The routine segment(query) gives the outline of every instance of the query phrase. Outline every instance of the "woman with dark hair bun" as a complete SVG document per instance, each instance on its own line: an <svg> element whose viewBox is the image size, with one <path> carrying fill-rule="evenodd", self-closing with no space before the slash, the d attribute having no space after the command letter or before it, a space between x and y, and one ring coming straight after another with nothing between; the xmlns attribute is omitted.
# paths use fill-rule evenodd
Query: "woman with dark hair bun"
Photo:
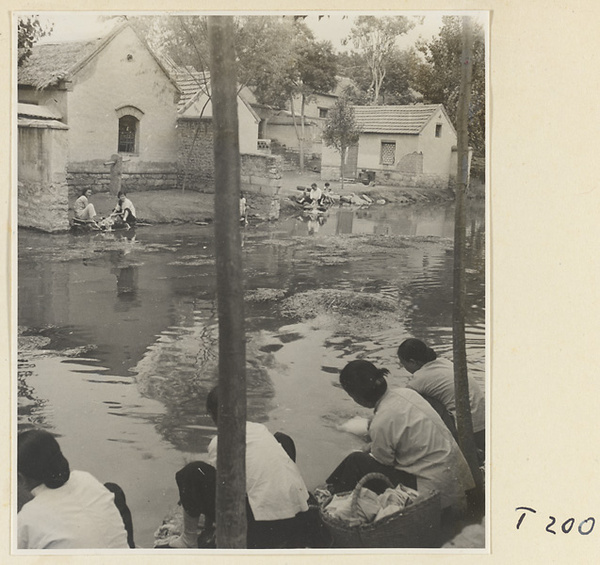
<svg viewBox="0 0 600 565"><path fill-rule="evenodd" d="M468 466L451 434L435 410L416 392L406 388L390 390L386 381L387 369L381 369L366 360L355 360L346 365L340 375L340 384L352 399L361 406L374 409L374 415L369 428L371 442L368 452L355 452L346 457L327 479L330 491L334 493L352 490L363 476L371 472L382 472L396 485L400 483L420 491L435 490L440 492L442 507L450 517L462 513L466 508L466 492L475 486Z"/></svg>
<svg viewBox="0 0 600 565"><path fill-rule="evenodd" d="M434 350L427 346L422 340L410 338L402 342L398 348L397 355L400 363L412 376L407 386L424 396L433 399L441 404L449 414L452 420L451 425L456 427L456 405L454 383L454 369L453 364L450 360L438 357ZM468 381L470 406L475 443L480 452L480 459L485 459L485 399L482 389L475 379L469 376Z"/></svg>
<svg viewBox="0 0 600 565"><path fill-rule="evenodd" d="M50 433L43 430L33 429L18 434L18 458L17 462L19 499L23 504L17 515L18 549L105 548L128 548L128 535L121 516L115 504L114 494L87 472L71 471L57 441Z"/></svg>

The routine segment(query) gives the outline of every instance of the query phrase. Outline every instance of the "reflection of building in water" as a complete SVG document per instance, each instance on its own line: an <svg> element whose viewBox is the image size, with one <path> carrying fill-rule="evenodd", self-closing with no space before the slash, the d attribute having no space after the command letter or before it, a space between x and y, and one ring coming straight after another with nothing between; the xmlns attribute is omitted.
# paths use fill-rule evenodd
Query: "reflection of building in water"
<svg viewBox="0 0 600 565"><path fill-rule="evenodd" d="M134 298L138 287L138 268L133 266L128 266L116 270L117 284L117 295L121 296L126 294L128 298Z"/></svg>
<svg viewBox="0 0 600 565"><path fill-rule="evenodd" d="M392 229L390 224L386 223L382 224L375 224L374 231L375 235L391 235L392 233Z"/></svg>
<svg viewBox="0 0 600 565"><path fill-rule="evenodd" d="M336 234L352 234L353 232L354 211L350 210L340 209L338 215L338 220L337 225Z"/></svg>

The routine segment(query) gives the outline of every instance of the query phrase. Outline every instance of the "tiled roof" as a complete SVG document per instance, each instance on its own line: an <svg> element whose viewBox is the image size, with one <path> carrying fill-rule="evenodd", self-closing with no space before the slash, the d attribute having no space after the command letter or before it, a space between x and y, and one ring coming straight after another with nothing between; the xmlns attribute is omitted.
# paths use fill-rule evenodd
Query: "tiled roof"
<svg viewBox="0 0 600 565"><path fill-rule="evenodd" d="M418 105L392 106L354 106L355 121L362 131L366 133L407 134L418 135L434 114L443 106L439 105Z"/></svg>
<svg viewBox="0 0 600 565"><path fill-rule="evenodd" d="M30 104L24 103L18 103L17 108L18 116L33 118L38 118L60 120L61 116L55 111L45 106L41 105Z"/></svg>
<svg viewBox="0 0 600 565"><path fill-rule="evenodd" d="M199 90L205 91L205 87L209 81L210 76L208 72L197 71L193 66L183 66L177 65L169 56L162 54L161 60L170 75L179 88L181 93L178 105L179 112L185 107Z"/></svg>
<svg viewBox="0 0 600 565"><path fill-rule="evenodd" d="M57 83L68 75L72 68L76 66L80 61L97 48L99 40L92 41L39 44L34 46L30 56L18 70L18 84L39 88L43 88Z"/></svg>

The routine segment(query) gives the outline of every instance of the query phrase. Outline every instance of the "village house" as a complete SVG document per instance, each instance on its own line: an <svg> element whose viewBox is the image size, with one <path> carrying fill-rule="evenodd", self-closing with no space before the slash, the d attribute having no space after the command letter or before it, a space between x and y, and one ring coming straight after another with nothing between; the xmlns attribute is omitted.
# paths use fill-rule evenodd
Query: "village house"
<svg viewBox="0 0 600 565"><path fill-rule="evenodd" d="M110 179L110 163L117 154L127 163L123 168L124 184L128 190L139 190L151 188L175 188L177 184L177 139L176 134L177 104L181 94L179 87L133 27L126 22L114 29L103 38L85 42L70 42L36 45L28 61L18 70L19 102L44 106L59 115L61 121L68 125L68 147L67 174L72 193L88 187L96 191L108 190Z"/></svg>
<svg viewBox="0 0 600 565"><path fill-rule="evenodd" d="M104 192L114 188L115 164L120 171L119 184L128 191L186 188L194 190L212 190L214 175L212 136L212 107L204 104L211 88L207 77L189 69L177 68L164 58L159 58L129 22L124 22L103 37L89 41L39 44L34 46L31 56L18 70L19 132L19 225L54 231L69 227L63 202L72 201L83 190L89 188L94 192ZM242 181L244 189L277 193L282 160L258 150L258 118L247 101L240 97L238 106L240 126L240 149L242 153ZM47 182L48 174L40 171L39 159L32 160L35 154L45 155L44 160L52 163L54 179L61 164L64 178L62 185L53 181L52 191ZM41 216L45 207L56 211L57 215L44 222L31 216L36 209Z"/></svg>
<svg viewBox="0 0 600 565"><path fill-rule="evenodd" d="M253 107L261 117L260 137L266 139L273 153L283 155L288 168L294 169L298 166L299 146L298 134L302 136L304 141L305 164L310 168L320 169L322 149L322 134L329 112L333 107L346 88L352 85L352 81L344 77L337 77L338 81L335 88L328 92L316 92L305 98L304 115L304 128L302 132L300 115L301 111L301 95L296 95L293 99L294 112L296 117L295 122L291 110L292 104L290 101L284 109L274 109L258 104L251 94L250 99Z"/></svg>
<svg viewBox="0 0 600 565"><path fill-rule="evenodd" d="M405 187L434 188L447 188L455 175L457 163L456 143L457 134L443 106L418 104L401 106L354 106L355 122L361 131L358 143L346 152L343 177L374 182L381 185L396 185ZM340 178L340 154L331 147L323 147L321 177L325 180Z"/></svg>

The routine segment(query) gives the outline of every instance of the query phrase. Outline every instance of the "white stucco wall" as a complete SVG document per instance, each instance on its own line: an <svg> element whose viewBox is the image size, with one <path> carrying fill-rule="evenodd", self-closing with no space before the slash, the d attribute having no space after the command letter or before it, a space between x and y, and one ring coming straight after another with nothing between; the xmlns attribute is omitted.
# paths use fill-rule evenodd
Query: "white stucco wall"
<svg viewBox="0 0 600 565"><path fill-rule="evenodd" d="M259 121L257 118L240 97L238 96L237 100L238 114L238 126L240 153L257 153L258 131ZM207 119L212 118L213 114L212 103L207 101L207 95L201 95L183 114L184 117L193 118L199 118L201 113L203 119Z"/></svg>
<svg viewBox="0 0 600 565"><path fill-rule="evenodd" d="M369 169L385 171L394 171L401 157L405 155L419 150L418 136L414 135L400 135L364 133L360 135L358 161L357 163L358 169ZM396 146L395 161L394 165L381 165L381 142L395 142Z"/></svg>
<svg viewBox="0 0 600 565"><path fill-rule="evenodd" d="M70 162L107 161L118 150L118 117L116 110L123 106L133 106L144 112L139 124L139 137L138 154L129 156L128 171L145 170L152 164L175 163L177 159L176 124L176 105L178 97L176 88L130 28L125 28L73 77L73 89L68 93L69 101L68 121L70 128Z"/></svg>
<svg viewBox="0 0 600 565"><path fill-rule="evenodd" d="M452 126L441 109L438 109L435 114L430 120L424 128L418 140L418 148L415 150L423 152L423 172L432 174L447 175L451 174L451 160L452 146L457 144L457 140L456 135ZM440 137L435 137L436 125L438 124L442 125Z"/></svg>

